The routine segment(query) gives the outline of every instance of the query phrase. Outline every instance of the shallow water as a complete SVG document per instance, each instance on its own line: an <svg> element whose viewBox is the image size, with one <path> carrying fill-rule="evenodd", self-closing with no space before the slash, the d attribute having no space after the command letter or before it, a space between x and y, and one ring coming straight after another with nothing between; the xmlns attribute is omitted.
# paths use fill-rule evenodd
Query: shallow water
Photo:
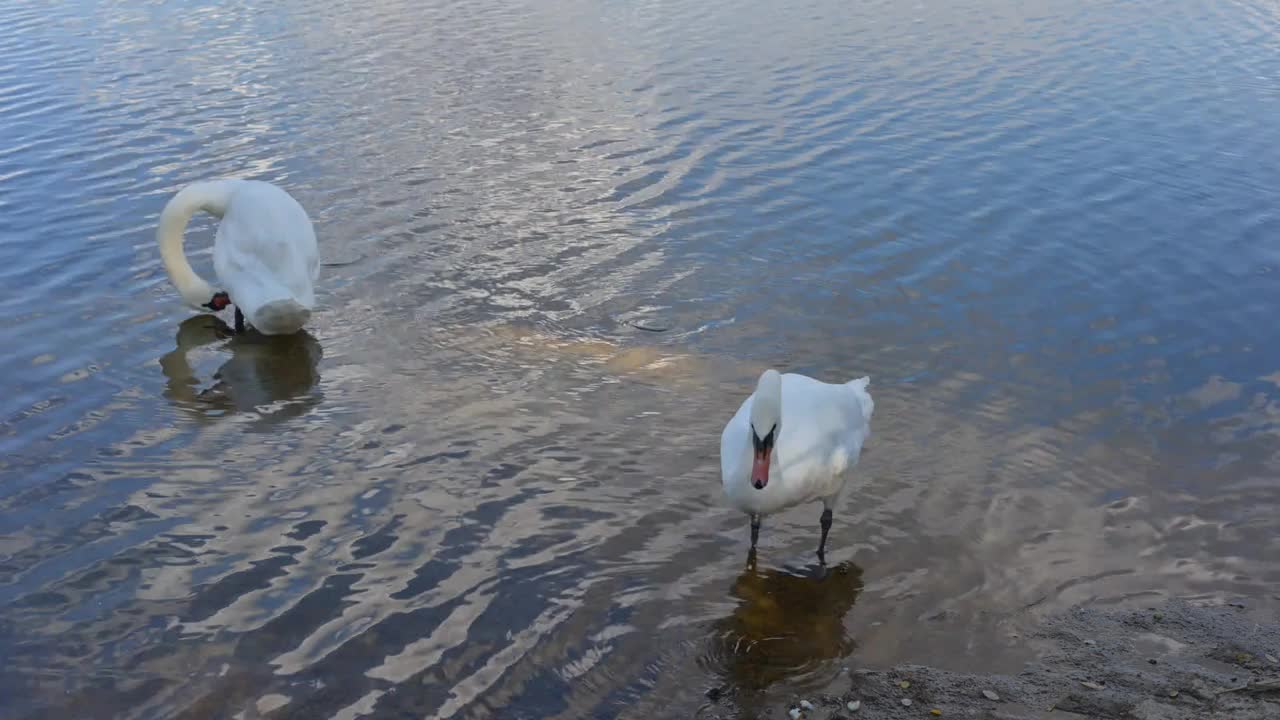
<svg viewBox="0 0 1280 720"><path fill-rule="evenodd" d="M689 717L711 691L747 712L764 695L820 688L844 668L907 661L950 667L1017 668L1036 614L1086 600L1139 603L1168 595L1243 601L1265 613L1280 610L1280 486L1276 479L1280 378L1275 323L1280 227L1280 14L1270 2L802 3L379 2L356 9L332 0L46 4L0 0L0 312L9 339L0 404L0 716L85 718ZM168 285L152 243L155 217L168 196L187 183L223 174L275 181L312 212L326 260L316 322L302 337L220 339L211 317L188 317ZM838 381L870 373L878 412L856 486L837 513L825 577L812 566L819 506L768 519L756 571L744 569L748 523L719 503L718 433L761 369L772 364ZM209 219L188 239L207 271Z"/></svg>

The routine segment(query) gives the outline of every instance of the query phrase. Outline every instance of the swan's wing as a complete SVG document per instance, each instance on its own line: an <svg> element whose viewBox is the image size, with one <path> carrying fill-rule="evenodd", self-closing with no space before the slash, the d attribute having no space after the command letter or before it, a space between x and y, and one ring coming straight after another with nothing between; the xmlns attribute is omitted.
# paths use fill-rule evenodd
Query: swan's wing
<svg viewBox="0 0 1280 720"><path fill-rule="evenodd" d="M875 404L869 392L868 387L870 383L870 377L863 377L846 383L845 387L849 389L854 396L859 411L865 423L869 426L874 409Z"/></svg>
<svg viewBox="0 0 1280 720"><path fill-rule="evenodd" d="M750 441L748 433L750 428L749 417L754 392L741 405L736 413L728 422L722 432L720 447L720 456L723 484L729 485L730 479L749 472L748 468L741 468L742 459L746 457Z"/></svg>
<svg viewBox="0 0 1280 720"><path fill-rule="evenodd" d="M779 455L789 475L797 477L841 475L857 463L864 442L869 433L869 408L865 410L856 390L844 384L828 384L798 374L783 374L783 427L779 440Z"/></svg>
<svg viewBox="0 0 1280 720"><path fill-rule="evenodd" d="M273 300L289 297L307 307L314 306L314 280L318 273L319 260L314 230L305 212L295 200L282 190L266 183L243 183L236 191L218 228L214 256L216 273L235 303L244 307L256 307Z"/></svg>

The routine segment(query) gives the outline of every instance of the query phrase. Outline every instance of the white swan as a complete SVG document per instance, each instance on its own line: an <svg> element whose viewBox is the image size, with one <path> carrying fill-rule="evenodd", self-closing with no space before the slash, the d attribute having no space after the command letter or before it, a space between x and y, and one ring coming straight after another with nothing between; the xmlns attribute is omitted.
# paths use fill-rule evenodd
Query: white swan
<svg viewBox="0 0 1280 720"><path fill-rule="evenodd" d="M244 318L263 335L295 334L309 320L314 303L314 283L318 276L319 260L314 229L304 209L287 192L267 182L238 180L220 180L191 184L171 198L160 215L157 238L166 271L185 303L195 309L219 311L234 303L236 332L244 332ZM183 234L192 215L201 209L221 218L215 237L214 269L225 290L218 291L192 270L183 250Z"/></svg>
<svg viewBox="0 0 1280 720"><path fill-rule="evenodd" d="M842 492L869 435L874 403L867 389L870 379L865 377L842 384L827 384L799 374L780 374L771 368L760 376L755 392L747 398L723 430L720 446L723 488L730 504L751 516L751 553L754 557L761 517L804 502L821 499L825 508L820 518L821 536L818 558L825 562L825 544L832 521L832 507Z"/></svg>

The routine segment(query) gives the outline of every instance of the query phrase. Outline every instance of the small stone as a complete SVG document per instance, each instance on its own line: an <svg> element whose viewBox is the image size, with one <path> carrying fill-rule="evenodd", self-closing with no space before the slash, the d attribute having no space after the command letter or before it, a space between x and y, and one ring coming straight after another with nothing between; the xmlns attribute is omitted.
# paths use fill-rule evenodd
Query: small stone
<svg viewBox="0 0 1280 720"><path fill-rule="evenodd" d="M1155 658L1151 658L1148 660L1149 664L1156 665L1158 664L1158 662Z"/></svg>
<svg viewBox="0 0 1280 720"><path fill-rule="evenodd" d="M1159 622L1163 620L1163 614L1158 612L1153 615L1154 621Z"/></svg>
<svg viewBox="0 0 1280 720"><path fill-rule="evenodd" d="M810 701L806 700L801 700L799 704L801 708L805 711L811 711L815 708Z"/></svg>
<svg viewBox="0 0 1280 720"><path fill-rule="evenodd" d="M846 706L850 712L856 712L860 709L861 705L861 700L856 700L854 701L849 701Z"/></svg>
<svg viewBox="0 0 1280 720"><path fill-rule="evenodd" d="M707 698L713 702L717 702L722 696L723 690L719 687L713 687L706 691Z"/></svg>
<svg viewBox="0 0 1280 720"><path fill-rule="evenodd" d="M1174 698L1178 697L1180 691L1176 690L1172 690L1169 694L1169 698Z"/></svg>
<svg viewBox="0 0 1280 720"><path fill-rule="evenodd" d="M1088 646L1096 646L1096 641L1092 640L1084 640L1084 644Z"/></svg>
<svg viewBox="0 0 1280 720"><path fill-rule="evenodd" d="M930 714L933 716L941 716L942 712L940 709L935 708L930 710Z"/></svg>
<svg viewBox="0 0 1280 720"><path fill-rule="evenodd" d="M908 689L911 684L908 680L904 680L899 683L900 688L904 689Z"/></svg>
<svg viewBox="0 0 1280 720"><path fill-rule="evenodd" d="M995 691L989 690L983 690L982 695L987 699L993 701L999 701L1000 697Z"/></svg>
<svg viewBox="0 0 1280 720"><path fill-rule="evenodd" d="M906 707L910 707L912 705L912 701L908 698L904 698L901 700L901 704Z"/></svg>
<svg viewBox="0 0 1280 720"><path fill-rule="evenodd" d="M1100 684L1090 681L1082 681L1081 684L1085 687L1094 690L1100 690L1103 688Z"/></svg>
<svg viewBox="0 0 1280 720"><path fill-rule="evenodd" d="M1213 701L1217 695L1216 689L1212 688L1205 682L1197 678L1190 679L1191 686L1189 689L1189 693L1200 700Z"/></svg>
<svg viewBox="0 0 1280 720"><path fill-rule="evenodd" d="M798 720L803 716L799 708L791 708L789 712L789 717L793 720Z"/></svg>

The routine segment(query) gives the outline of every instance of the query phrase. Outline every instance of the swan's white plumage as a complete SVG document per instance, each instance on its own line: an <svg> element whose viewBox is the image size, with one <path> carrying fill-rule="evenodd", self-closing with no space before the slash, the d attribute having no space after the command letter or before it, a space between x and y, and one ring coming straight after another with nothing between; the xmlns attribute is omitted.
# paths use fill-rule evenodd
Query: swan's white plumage
<svg viewBox="0 0 1280 720"><path fill-rule="evenodd" d="M192 184L175 195L162 210L157 236L167 271L186 303L201 310L215 290L192 270L182 251L182 235L190 218L199 209L221 217L215 237L214 268L232 303L244 313L248 322L264 335L297 333L308 320L315 302L314 285L319 273L319 257L314 229L304 209L285 191L265 181L221 180Z"/></svg>
<svg viewBox="0 0 1280 720"><path fill-rule="evenodd" d="M745 400L722 432L721 445L722 484L729 502L740 511L755 515L767 515L804 502L821 499L829 507L836 502L859 459L862 448L870 433L870 424L874 403L868 391L869 379L865 377L842 384L829 384L798 374L781 374L780 424L770 462L769 482L759 490L751 482L753 452L751 421L753 404L760 388Z"/></svg>

